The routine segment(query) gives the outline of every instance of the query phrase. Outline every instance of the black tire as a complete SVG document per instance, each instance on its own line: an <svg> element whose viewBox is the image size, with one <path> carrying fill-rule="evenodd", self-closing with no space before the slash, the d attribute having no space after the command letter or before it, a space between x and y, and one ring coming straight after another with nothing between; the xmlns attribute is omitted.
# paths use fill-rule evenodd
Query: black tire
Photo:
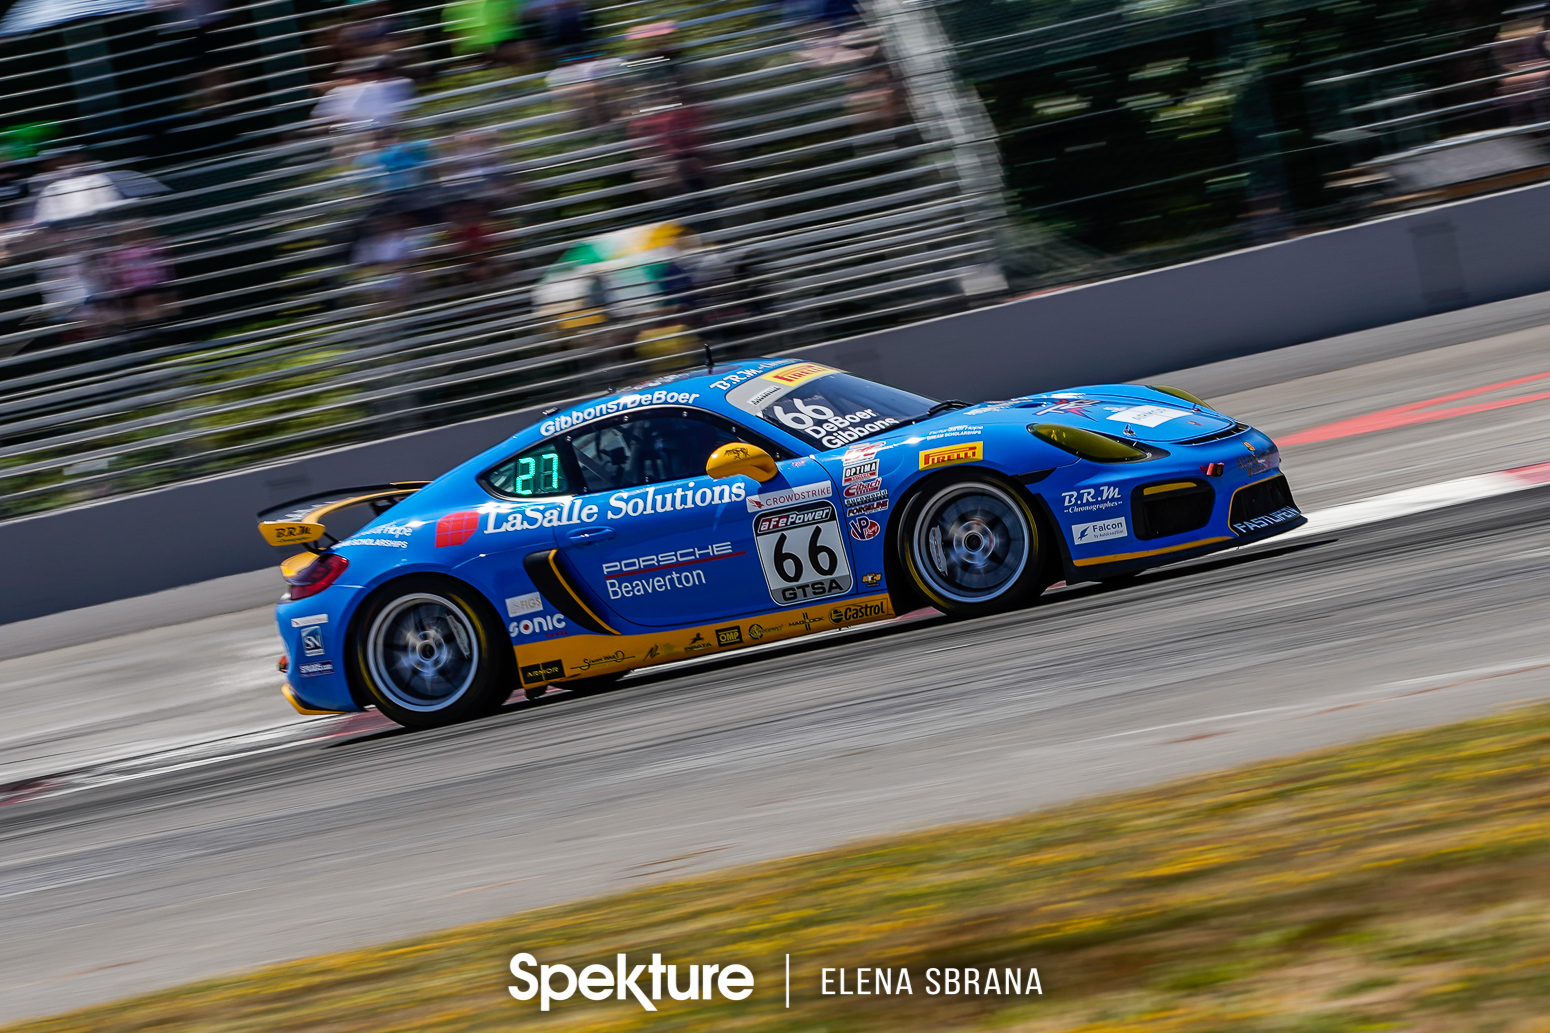
<svg viewBox="0 0 1550 1033"><path fill-rule="evenodd" d="M374 704L378 710L401 725L415 729L437 727L486 716L503 705L515 685L513 654L504 628L490 605L471 587L448 578L415 574L395 581L374 592L353 620L349 648L349 675L360 702Z"/></svg>
<svg viewBox="0 0 1550 1033"><path fill-rule="evenodd" d="M976 472L930 482L911 498L895 523L895 547L910 587L931 605L951 615L971 618L1017 607L1037 596L1048 583L1040 523L1020 488L993 475Z"/></svg>

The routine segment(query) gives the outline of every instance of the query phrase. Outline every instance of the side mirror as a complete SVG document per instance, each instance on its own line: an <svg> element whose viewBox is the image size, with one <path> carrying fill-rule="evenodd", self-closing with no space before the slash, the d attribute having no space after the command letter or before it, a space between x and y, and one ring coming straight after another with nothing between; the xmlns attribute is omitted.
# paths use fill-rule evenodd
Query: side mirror
<svg viewBox="0 0 1550 1033"><path fill-rule="evenodd" d="M706 473L713 478L720 479L743 474L762 483L776 477L778 470L775 461L767 452L755 445L733 442L717 448L706 462Z"/></svg>

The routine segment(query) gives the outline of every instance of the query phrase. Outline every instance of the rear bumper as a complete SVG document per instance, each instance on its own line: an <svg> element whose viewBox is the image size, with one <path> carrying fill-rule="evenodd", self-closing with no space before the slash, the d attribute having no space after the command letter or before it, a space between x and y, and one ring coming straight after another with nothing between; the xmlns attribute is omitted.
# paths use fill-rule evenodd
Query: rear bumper
<svg viewBox="0 0 1550 1033"><path fill-rule="evenodd" d="M281 692L288 703L300 714L311 716L336 715L357 712L356 710L342 710L321 708L308 703L301 698L287 681L286 683L282 683Z"/></svg>

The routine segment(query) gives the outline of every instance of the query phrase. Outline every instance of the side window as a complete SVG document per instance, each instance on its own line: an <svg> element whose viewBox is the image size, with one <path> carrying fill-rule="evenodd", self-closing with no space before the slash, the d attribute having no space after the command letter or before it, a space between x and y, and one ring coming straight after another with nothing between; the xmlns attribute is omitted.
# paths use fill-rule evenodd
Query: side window
<svg viewBox="0 0 1550 1033"><path fill-rule="evenodd" d="M574 494L577 489L567 471L558 443L552 441L543 443L499 464L485 473L482 478L487 488L495 494L504 497L521 499Z"/></svg>
<svg viewBox="0 0 1550 1033"><path fill-rule="evenodd" d="M668 414L651 413L620 417L598 427L569 436L589 492L608 491L703 476L707 459L717 447L735 441L748 439L729 422L715 421L679 411Z"/></svg>

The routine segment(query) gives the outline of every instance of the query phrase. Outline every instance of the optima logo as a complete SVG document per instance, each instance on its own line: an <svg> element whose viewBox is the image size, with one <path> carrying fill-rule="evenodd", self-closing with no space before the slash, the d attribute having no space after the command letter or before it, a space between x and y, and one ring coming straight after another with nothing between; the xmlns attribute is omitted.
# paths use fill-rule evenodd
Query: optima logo
<svg viewBox="0 0 1550 1033"><path fill-rule="evenodd" d="M527 1001L539 997L541 1011L549 1012L551 1002L568 1000L579 990L583 997L597 1002L613 997L624 1001L630 994L645 1011L654 1012L658 1010L654 1002L661 1000L664 981L671 1000L713 1000L717 992L726 1000L741 1001L750 996L755 984L752 972L744 965L699 964L687 966L682 987L679 981L679 965L662 965L662 955L653 953L651 963L629 966L626 953L617 953L615 969L603 964L589 964L578 972L570 966L540 964L534 955L524 952L511 957L510 972L521 985L507 987L516 1000ZM649 972L651 989L648 997L639 984L641 977Z"/></svg>

